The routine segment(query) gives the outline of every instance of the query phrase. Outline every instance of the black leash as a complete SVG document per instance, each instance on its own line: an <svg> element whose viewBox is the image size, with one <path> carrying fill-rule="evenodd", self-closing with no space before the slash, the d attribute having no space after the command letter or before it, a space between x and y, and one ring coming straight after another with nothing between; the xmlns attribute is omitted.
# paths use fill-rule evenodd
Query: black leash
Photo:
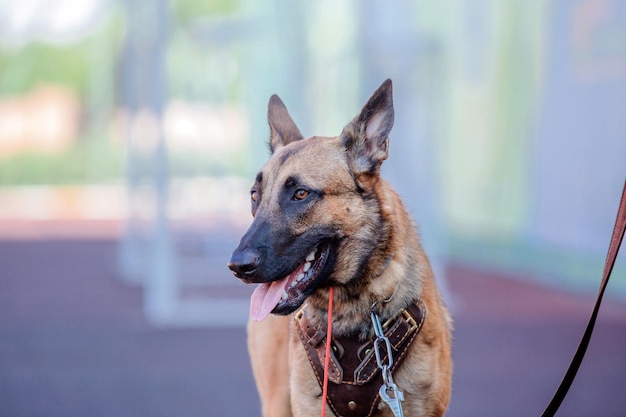
<svg viewBox="0 0 626 417"><path fill-rule="evenodd" d="M586 352L593 330L604 292L609 280L626 228L626 180L624 187L611 240L604 267L603 277L593 310L587 326L572 360L566 373L551 401L543 413L541 417L551 417L555 415L575 378Z"/></svg>

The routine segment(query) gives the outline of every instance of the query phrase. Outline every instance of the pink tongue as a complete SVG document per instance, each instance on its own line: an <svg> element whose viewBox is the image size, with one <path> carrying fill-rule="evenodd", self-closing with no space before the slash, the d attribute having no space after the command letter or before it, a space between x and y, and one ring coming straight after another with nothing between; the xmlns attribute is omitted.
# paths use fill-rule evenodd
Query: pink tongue
<svg viewBox="0 0 626 417"><path fill-rule="evenodd" d="M268 283L258 285L251 296L250 313L253 320L260 321L264 320L276 306L281 298L283 289L287 283L289 276L288 276L280 280Z"/></svg>

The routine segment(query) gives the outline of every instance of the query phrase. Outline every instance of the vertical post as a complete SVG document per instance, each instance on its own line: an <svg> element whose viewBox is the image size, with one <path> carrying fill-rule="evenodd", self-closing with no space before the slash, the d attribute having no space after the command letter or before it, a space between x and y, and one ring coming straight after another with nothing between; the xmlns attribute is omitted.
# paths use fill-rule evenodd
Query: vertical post
<svg viewBox="0 0 626 417"><path fill-rule="evenodd" d="M126 183L130 205L124 240L121 245L121 269L128 274L133 281L142 281L144 285L144 309L149 320L156 325L166 324L172 317L176 306L177 288L175 277L174 258L168 220L168 184L169 174L167 150L162 123L166 97L166 66L167 26L169 17L167 1L163 0L128 0L126 4L128 20L127 39L123 54L122 79L122 95L128 115L126 171ZM141 228L142 212L145 216L146 229ZM141 233L148 233L147 237L142 240Z"/></svg>
<svg viewBox="0 0 626 417"><path fill-rule="evenodd" d="M144 297L145 308L148 318L155 324L164 324L173 314L177 298L177 288L173 264L174 260L168 218L168 209L169 171L167 150L162 124L166 91L166 57L168 10L168 6L165 0L147 1L146 5L152 9L150 15L154 14L155 22L150 39L150 53L148 57L151 84L153 88L150 97L151 106L156 114L158 123L158 139L155 153L154 181L156 210L155 229L152 252L153 261L150 267L151 284L145 288Z"/></svg>

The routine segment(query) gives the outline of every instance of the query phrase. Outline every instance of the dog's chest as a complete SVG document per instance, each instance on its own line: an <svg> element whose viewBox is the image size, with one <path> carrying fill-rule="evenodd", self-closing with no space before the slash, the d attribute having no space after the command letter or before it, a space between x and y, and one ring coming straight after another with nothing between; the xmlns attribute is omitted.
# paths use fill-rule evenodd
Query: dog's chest
<svg viewBox="0 0 626 417"><path fill-rule="evenodd" d="M425 312L423 303L419 302L403 310L395 317L384 324L384 334L390 345L383 345L373 340L362 341L355 337L332 337L328 373L328 403L336 416L343 417L370 417L375 413L381 400L379 392L382 383L381 364L389 364L392 372L401 364L410 346L417 336L425 318ZM296 350L300 359L297 366L307 368L309 370L295 369L293 371L311 375L311 370L319 389L324 385L324 367L327 341L326 332L313 326L308 320L304 308L295 314L293 328L300 343L292 343L292 348ZM387 350L387 346L391 347L391 355L394 359L390 360ZM316 395L316 401L321 402L320 398ZM376 344L379 352L376 354Z"/></svg>

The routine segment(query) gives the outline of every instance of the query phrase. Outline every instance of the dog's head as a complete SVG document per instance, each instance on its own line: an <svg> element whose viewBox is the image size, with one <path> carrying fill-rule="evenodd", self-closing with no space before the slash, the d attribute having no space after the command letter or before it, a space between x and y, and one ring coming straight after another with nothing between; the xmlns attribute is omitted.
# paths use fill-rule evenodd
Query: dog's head
<svg viewBox="0 0 626 417"><path fill-rule="evenodd" d="M352 120L337 137L312 137L304 139L279 97L275 95L270 98L268 109L268 119L271 131L270 143L271 157L258 174L250 192L253 222L233 253L228 265L235 276L249 283L260 283L252 296L251 313L253 318L261 320L269 314L289 314L300 306L306 298L319 288L334 285L347 285L358 280L372 268L372 258L383 252L387 240L384 220L385 210L378 185L381 164L388 156L388 136L393 124L392 82L387 79L374 93L357 117ZM379 255L376 261L381 264L387 255Z"/></svg>

